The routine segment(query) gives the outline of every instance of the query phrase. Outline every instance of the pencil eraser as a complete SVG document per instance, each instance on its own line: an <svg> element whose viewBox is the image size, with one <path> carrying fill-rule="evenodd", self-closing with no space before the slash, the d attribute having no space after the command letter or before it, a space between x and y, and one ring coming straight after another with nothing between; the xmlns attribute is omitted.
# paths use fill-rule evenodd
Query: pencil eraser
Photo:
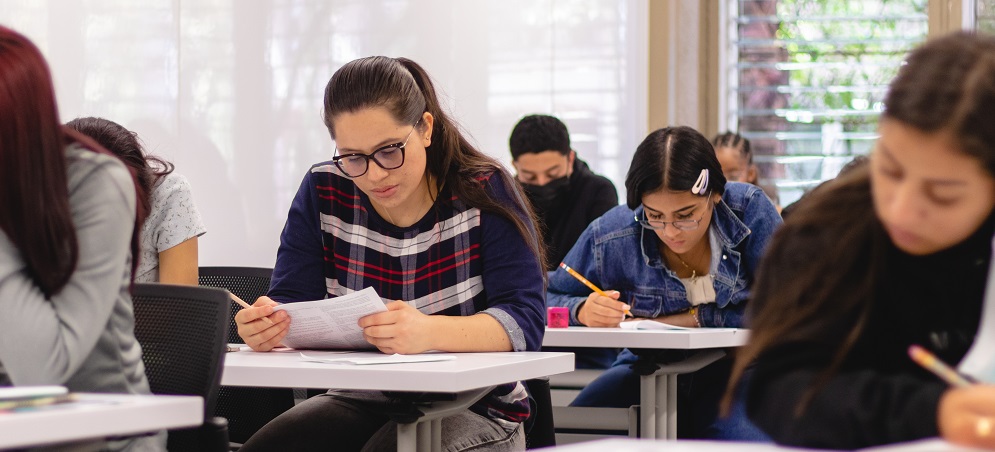
<svg viewBox="0 0 995 452"><path fill-rule="evenodd" d="M566 307L547 307L547 326L551 328L567 328L569 325L569 309Z"/></svg>

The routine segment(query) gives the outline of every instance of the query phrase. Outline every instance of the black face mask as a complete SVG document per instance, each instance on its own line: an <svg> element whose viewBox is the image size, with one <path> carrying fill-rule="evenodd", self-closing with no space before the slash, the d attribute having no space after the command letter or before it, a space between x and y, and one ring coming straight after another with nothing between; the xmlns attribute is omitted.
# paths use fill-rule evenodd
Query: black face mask
<svg viewBox="0 0 995 452"><path fill-rule="evenodd" d="M521 184L527 196L540 217L544 217L554 215L560 210L566 206L566 199L569 193L569 176L565 176L560 178L555 179L544 185L536 185L524 183ZM547 222L552 218L546 218Z"/></svg>

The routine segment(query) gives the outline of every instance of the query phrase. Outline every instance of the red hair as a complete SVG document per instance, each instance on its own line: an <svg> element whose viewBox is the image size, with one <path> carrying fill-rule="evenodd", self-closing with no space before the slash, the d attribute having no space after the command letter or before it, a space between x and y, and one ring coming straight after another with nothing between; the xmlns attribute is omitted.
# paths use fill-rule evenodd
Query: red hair
<svg viewBox="0 0 995 452"><path fill-rule="evenodd" d="M57 294L67 283L75 270L79 251L69 200L65 147L75 141L96 152L109 153L90 139L61 126L49 69L39 50L24 36L0 25L0 211L0 227L20 253L28 273L47 297ZM133 270L138 258L138 233L146 212L138 212L132 238Z"/></svg>

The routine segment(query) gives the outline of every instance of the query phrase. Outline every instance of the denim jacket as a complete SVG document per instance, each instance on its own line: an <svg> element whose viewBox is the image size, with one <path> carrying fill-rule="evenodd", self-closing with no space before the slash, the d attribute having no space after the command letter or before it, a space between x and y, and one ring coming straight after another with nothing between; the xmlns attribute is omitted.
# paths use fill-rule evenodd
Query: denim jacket
<svg viewBox="0 0 995 452"><path fill-rule="evenodd" d="M628 303L634 316L650 318L682 312L691 308L684 285L673 271L667 267L659 251L659 239L653 230L644 229L634 218L642 213L642 205L634 211L622 205L609 211L589 225L563 261L603 290L615 290L621 293L619 300ZM749 184L728 182L720 202L715 204L708 233L712 252L710 272L714 277L715 302L699 305L699 319L702 327L742 327L745 306L759 261L774 231L782 221L774 206L760 188ZM550 272L546 305L569 307L571 325L582 325L577 318L578 309L592 291L562 269Z"/></svg>

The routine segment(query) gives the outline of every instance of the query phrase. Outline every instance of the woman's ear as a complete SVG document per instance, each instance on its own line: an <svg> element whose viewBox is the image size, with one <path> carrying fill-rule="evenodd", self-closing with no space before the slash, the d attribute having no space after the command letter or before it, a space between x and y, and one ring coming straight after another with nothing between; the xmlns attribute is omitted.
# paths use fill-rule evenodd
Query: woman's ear
<svg viewBox="0 0 995 452"><path fill-rule="evenodd" d="M431 139L434 128L434 117L431 113L426 111L422 114L421 123L422 125L419 131L420 137L422 138L423 146L427 148L427 147L431 145Z"/></svg>

